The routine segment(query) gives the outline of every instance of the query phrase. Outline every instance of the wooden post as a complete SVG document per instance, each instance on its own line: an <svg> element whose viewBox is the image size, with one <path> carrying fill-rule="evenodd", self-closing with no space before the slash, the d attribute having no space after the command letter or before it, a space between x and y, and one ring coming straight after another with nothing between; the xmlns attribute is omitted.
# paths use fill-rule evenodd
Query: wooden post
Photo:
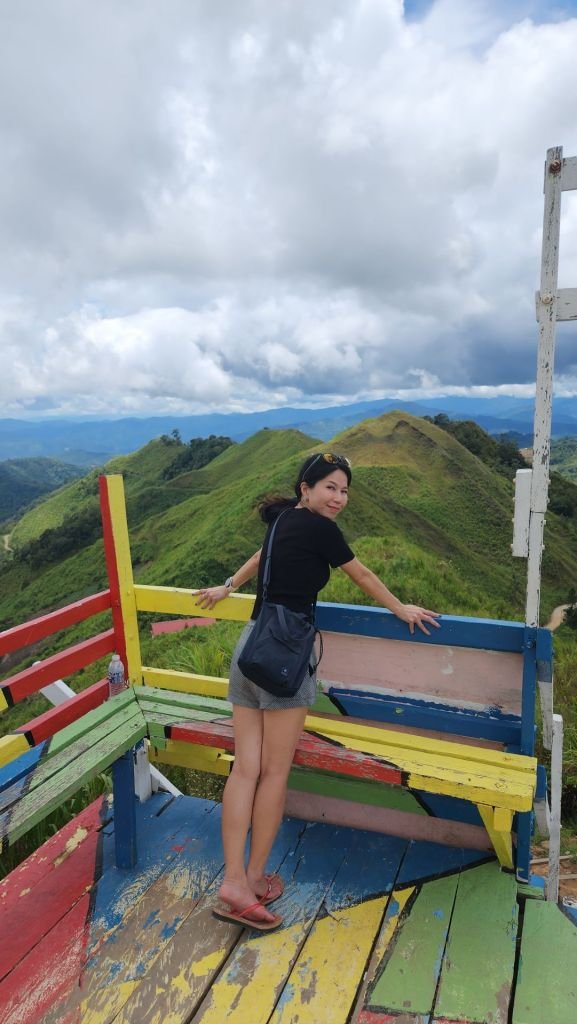
<svg viewBox="0 0 577 1024"><path fill-rule="evenodd" d="M101 476L99 480L104 537L105 554L111 594L113 622L118 652L124 664L129 684L142 684L142 668L132 567L124 494L123 480L121 475Z"/></svg>
<svg viewBox="0 0 577 1024"><path fill-rule="evenodd" d="M114 818L116 865L118 869L131 869L137 864L135 799L133 757L133 747L122 755L112 766L114 805Z"/></svg>
<svg viewBox="0 0 577 1024"><path fill-rule="evenodd" d="M563 738L563 718L557 714L553 714L553 737L551 755L551 793L549 853L549 861L547 887L547 900L557 902L559 893L560 843L561 811Z"/></svg>

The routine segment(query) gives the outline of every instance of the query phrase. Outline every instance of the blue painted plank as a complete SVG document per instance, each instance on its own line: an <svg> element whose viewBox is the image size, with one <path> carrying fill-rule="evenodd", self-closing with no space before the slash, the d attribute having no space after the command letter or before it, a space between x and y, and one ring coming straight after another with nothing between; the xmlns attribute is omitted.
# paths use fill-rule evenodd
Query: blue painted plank
<svg viewBox="0 0 577 1024"><path fill-rule="evenodd" d="M327 692L331 700L342 713L356 717L443 732L451 734L496 741L509 746L519 746L521 733L521 720L519 716L502 714L497 708L489 708L485 711L474 712L469 709L460 709L432 701L420 700L389 695L364 694L360 691L331 687Z"/></svg>
<svg viewBox="0 0 577 1024"><path fill-rule="evenodd" d="M396 884L400 866L409 846L409 840L360 830L346 829L342 839L342 845L346 852L346 856L338 871L324 902L324 908L327 914L351 907L392 891Z"/></svg>
<svg viewBox="0 0 577 1024"><path fill-rule="evenodd" d="M426 881L445 875L456 873L467 867L475 866L496 859L481 851L470 850L433 843L411 841L402 863L395 884L396 889L412 885L419 885Z"/></svg>
<svg viewBox="0 0 577 1024"><path fill-rule="evenodd" d="M411 635L407 626L386 609L357 605L332 605L320 602L317 606L316 619L318 628L350 634L387 638L415 643L433 644L439 646L459 646L509 652L522 652L525 639L525 627L524 623L444 615L439 619L440 627L427 636L418 631Z"/></svg>
<svg viewBox="0 0 577 1024"><path fill-rule="evenodd" d="M133 749L132 747L112 764L112 772L115 813L115 846L116 866L120 869L130 869L136 866L137 860L136 821L136 797L134 785L134 762Z"/></svg>
<svg viewBox="0 0 577 1024"><path fill-rule="evenodd" d="M4 791L20 780L25 777L33 770L39 759L44 748L48 741L43 741L42 743L0 768L0 791Z"/></svg>

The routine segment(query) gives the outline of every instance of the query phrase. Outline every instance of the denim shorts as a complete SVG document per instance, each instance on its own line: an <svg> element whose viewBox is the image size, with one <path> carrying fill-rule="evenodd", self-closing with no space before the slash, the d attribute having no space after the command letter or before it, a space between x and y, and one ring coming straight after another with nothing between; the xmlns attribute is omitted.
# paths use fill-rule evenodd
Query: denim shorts
<svg viewBox="0 0 577 1024"><path fill-rule="evenodd" d="M250 620L243 629L232 657L229 680L228 698L231 703L245 707L263 710L278 710L299 707L310 707L315 703L317 694L316 671L311 675L307 669L305 677L297 692L291 697L284 698L276 696L267 692L247 678L240 670L238 666L238 659L254 625L254 620Z"/></svg>

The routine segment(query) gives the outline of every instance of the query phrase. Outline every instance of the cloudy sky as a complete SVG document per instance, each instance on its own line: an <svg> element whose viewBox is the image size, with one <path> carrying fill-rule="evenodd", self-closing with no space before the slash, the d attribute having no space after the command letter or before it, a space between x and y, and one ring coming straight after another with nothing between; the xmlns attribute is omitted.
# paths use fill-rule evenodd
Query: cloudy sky
<svg viewBox="0 0 577 1024"><path fill-rule="evenodd" d="M283 405L322 405L383 396L455 392L529 394L535 373L534 293L539 277L544 156L548 146L563 145L565 156L577 155L577 0L309 0L46 0L2 4L0 23L0 416L134 415L263 409ZM564 193L560 285L577 287L577 193ZM562 325L558 339L558 389L577 394L577 328Z"/></svg>

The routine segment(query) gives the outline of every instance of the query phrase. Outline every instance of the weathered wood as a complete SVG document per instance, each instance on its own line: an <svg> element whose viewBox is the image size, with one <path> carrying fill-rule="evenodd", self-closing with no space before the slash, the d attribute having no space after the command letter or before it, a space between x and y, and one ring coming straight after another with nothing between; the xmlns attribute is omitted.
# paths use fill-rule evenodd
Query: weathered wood
<svg viewBox="0 0 577 1024"><path fill-rule="evenodd" d="M223 776L229 776L231 764L230 756L223 749L193 745L188 743L179 743L170 740L165 742L166 746L151 746L149 753L151 761L163 764L171 765L204 771Z"/></svg>
<svg viewBox="0 0 577 1024"><path fill-rule="evenodd" d="M0 633L0 657L41 640L63 629L79 623L111 607L110 591L106 590L73 603L55 611L11 628Z"/></svg>
<svg viewBox="0 0 577 1024"><path fill-rule="evenodd" d="M559 897L560 848L561 840L561 811L563 771L563 717L554 713L552 724L551 782L551 809L549 825L549 866L547 882L547 899L556 903Z"/></svg>
<svg viewBox="0 0 577 1024"><path fill-rule="evenodd" d="M514 876L500 871L497 865L493 863L473 868L461 873L435 1007L435 1019L466 1019L477 1022L492 1021L496 1024L507 1024L515 957L518 911L516 899L517 888Z"/></svg>
<svg viewBox="0 0 577 1024"><path fill-rule="evenodd" d="M572 190L577 189L577 157L571 157L569 158L564 158L562 162L561 175L561 187L562 191Z"/></svg>
<svg viewBox="0 0 577 1024"><path fill-rule="evenodd" d="M550 902L532 900L526 902L521 940L520 961L513 1007L512 1024L567 1024L575 1019L575 1008L577 1004L577 927L567 919L556 905Z"/></svg>
<svg viewBox="0 0 577 1024"><path fill-rule="evenodd" d="M223 699L227 697L228 685L228 680L217 677L205 676L182 672L155 668L143 666L142 673L144 686L166 689L172 691L209 696Z"/></svg>
<svg viewBox="0 0 577 1024"><path fill-rule="evenodd" d="M17 731L28 736L35 745L44 740L53 736L67 725L80 718L104 702L108 696L108 679L103 679L53 708L31 720L21 727Z"/></svg>
<svg viewBox="0 0 577 1024"><path fill-rule="evenodd" d="M197 590L136 584L134 589L137 611L179 615L194 615L199 613L199 608L197 602L199 598ZM217 619L230 620L245 622L249 619L254 605L255 595L234 594L219 602L211 611L211 616Z"/></svg>
<svg viewBox="0 0 577 1024"><path fill-rule="evenodd" d="M52 758L83 737L88 736L93 739L97 739L100 735L99 728L103 723L110 723L112 727L116 726L124 714L138 711L138 707L131 689L131 687L112 698L108 698L94 709L85 713L81 718L72 722L67 726L61 729L52 739L47 750L47 758Z"/></svg>
<svg viewBox="0 0 577 1024"><path fill-rule="evenodd" d="M367 1009L383 1012L405 1012L417 1015L428 1015L432 1011L438 979L441 967L459 875L455 874L450 876L426 883L414 896L410 905L410 914L406 916L397 932L395 945L383 962L369 991ZM396 891L391 898L395 901Z"/></svg>
<svg viewBox="0 0 577 1024"><path fill-rule="evenodd" d="M47 658L38 664L20 672L3 681L1 689L8 704L13 704L43 687L65 676L72 674L103 657L114 650L114 630L108 630L94 637Z"/></svg>
<svg viewBox="0 0 577 1024"><path fill-rule="evenodd" d="M142 668L131 559L122 474L99 477L99 483L105 554L110 585L116 647L126 670L128 680L133 684L142 682Z"/></svg>
<svg viewBox="0 0 577 1024"><path fill-rule="evenodd" d="M43 785L32 788L14 807L4 813L0 819L0 849L4 849L46 816L80 788L89 779L111 765L121 752L134 744L146 734L146 726L138 711L94 745L87 743L84 736L75 746L71 753L70 748L54 758L52 765L64 754L69 755L60 770L46 776ZM85 756L90 751L90 762Z"/></svg>

